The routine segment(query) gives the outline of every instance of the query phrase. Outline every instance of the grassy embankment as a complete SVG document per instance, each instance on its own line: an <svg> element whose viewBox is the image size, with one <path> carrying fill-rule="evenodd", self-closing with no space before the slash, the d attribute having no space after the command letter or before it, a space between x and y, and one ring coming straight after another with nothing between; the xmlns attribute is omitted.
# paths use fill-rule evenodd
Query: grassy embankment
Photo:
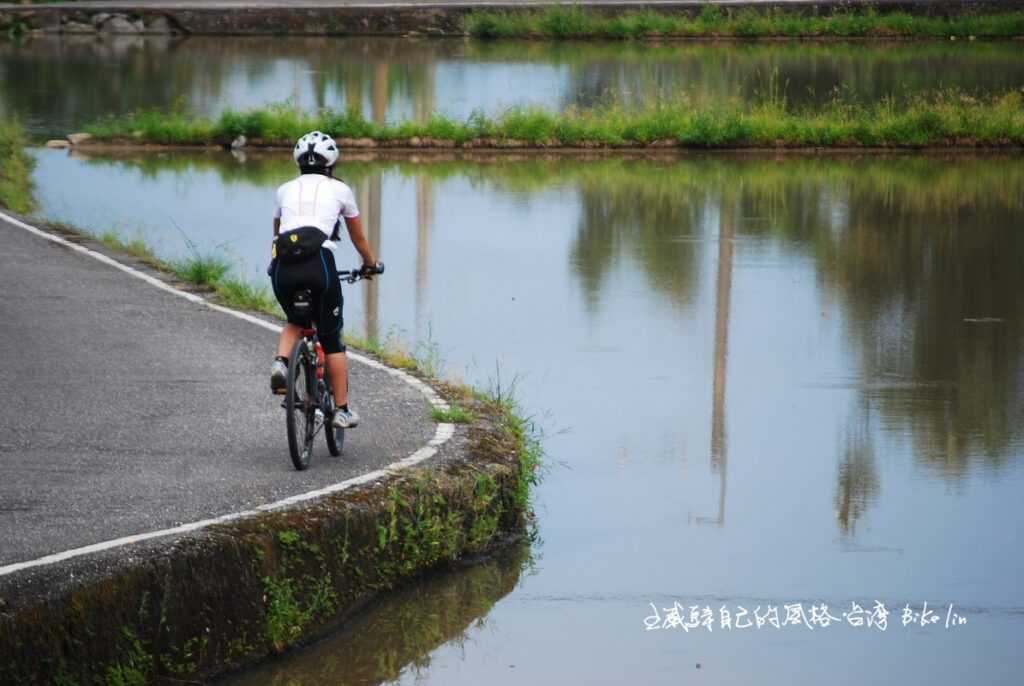
<svg viewBox="0 0 1024 686"><path fill-rule="evenodd" d="M1024 13L1014 12L943 17L919 16L902 12L880 13L870 9L862 12L843 10L830 14L816 16L784 11L730 10L707 5L695 17L680 13L671 14L649 10L627 12L617 15L604 14L576 6L562 6L538 10L494 11L488 10L473 12L466 16L465 29L470 36L482 38L608 39L689 38L704 37L743 38L843 38L865 37L887 39L896 38L1009 38L1024 35Z"/></svg>
<svg viewBox="0 0 1024 686"><path fill-rule="evenodd" d="M788 106L784 98L769 94L756 103L736 101L696 106L684 99L633 110L616 104L585 110L571 109L558 113L535 108L513 108L494 118L475 112L463 121L436 114L424 122L376 123L368 121L358 112L321 111L313 114L282 106L244 112L227 111L214 120L182 112L139 111L124 117L101 121L85 128L100 141L178 145L225 145L242 134L254 145L290 146L301 134L317 128L339 138L342 145L489 148L542 147L592 148L605 147L773 148L840 147L937 147L1018 146L1024 144L1024 95L1019 90L979 98L957 91L940 91L899 101L891 98L870 104L837 99L822 107L797 111Z"/></svg>
<svg viewBox="0 0 1024 686"><path fill-rule="evenodd" d="M29 212L33 206L31 174L34 161L23 151L27 143L22 127L15 121L0 120L0 206L21 213Z"/></svg>

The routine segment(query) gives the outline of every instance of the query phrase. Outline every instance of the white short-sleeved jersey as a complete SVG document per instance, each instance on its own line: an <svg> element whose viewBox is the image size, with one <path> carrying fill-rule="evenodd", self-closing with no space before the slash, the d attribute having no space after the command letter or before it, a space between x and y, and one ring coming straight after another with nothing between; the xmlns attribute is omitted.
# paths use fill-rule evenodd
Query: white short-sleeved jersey
<svg viewBox="0 0 1024 686"><path fill-rule="evenodd" d="M319 174L303 174L293 180L285 183L278 188L276 210L274 216L280 219L280 234L299 228L310 226L319 228L330 238L340 217L351 218L359 216L359 212L352 189L342 181ZM324 246L332 249L335 247L329 239Z"/></svg>

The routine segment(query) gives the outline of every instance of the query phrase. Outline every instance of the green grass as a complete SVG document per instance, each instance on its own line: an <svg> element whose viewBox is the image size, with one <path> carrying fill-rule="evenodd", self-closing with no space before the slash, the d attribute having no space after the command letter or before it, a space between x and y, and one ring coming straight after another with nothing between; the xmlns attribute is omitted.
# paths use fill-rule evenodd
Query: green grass
<svg viewBox="0 0 1024 686"><path fill-rule="evenodd" d="M229 273L231 266L225 259L216 255L204 255L196 254L186 259L172 263L172 271L180 280L196 285L214 287Z"/></svg>
<svg viewBox="0 0 1024 686"><path fill-rule="evenodd" d="M22 214L34 209L35 204L32 194L31 174L35 161L25 153L26 139L23 129L16 120L0 120L0 206Z"/></svg>
<svg viewBox="0 0 1024 686"><path fill-rule="evenodd" d="M434 421L441 423L473 423L476 419L476 415L472 411L465 408L456 403L450 403L449 408L446 410L435 407L431 407L431 416Z"/></svg>
<svg viewBox="0 0 1024 686"><path fill-rule="evenodd" d="M494 11L486 10L470 12L465 19L465 32L477 38L620 39L711 37L746 38L771 37L806 38L895 37L918 38L1006 38L1024 35L1024 13L972 14L946 18L911 15L903 12L879 13L870 9L862 12L840 11L823 15L805 15L781 10L723 9L708 5L693 17L683 13L665 13L649 10L629 11L613 16L601 14L578 6L561 6L535 10Z"/></svg>
<svg viewBox="0 0 1024 686"><path fill-rule="evenodd" d="M256 311L281 317L282 312L278 303L272 292L265 287L259 287L238 279L221 277L214 286L218 302L229 307Z"/></svg>
<svg viewBox="0 0 1024 686"><path fill-rule="evenodd" d="M128 240L115 231L108 231L101 234L95 234L63 224L52 225L62 232L87 235L114 251L130 255L150 266L173 275L183 282L212 291L215 302L229 307L259 312L283 319L283 313L270 289L252 284L233 275L230 263L220 255L195 253L187 259L168 261L158 257L153 249L140 238Z"/></svg>
<svg viewBox="0 0 1024 686"><path fill-rule="evenodd" d="M911 97L903 103L889 98L869 105L838 99L818 109L794 110L770 87L757 103L734 101L704 106L693 105L685 98L636 110L614 105L585 110L571 109L559 113L537 108L514 108L493 119L477 111L463 121L435 115L423 123L374 124L355 112L341 114L328 110L308 114L284 106L241 113L227 112L216 121L170 113L175 139L164 138L156 113L138 113L87 128L98 138L137 140L161 143L226 143L239 133L267 145L290 147L295 139L312 128L326 131L338 138L370 138L385 144L409 144L412 137L441 139L470 147L532 146L537 147L640 147L652 144L697 148L775 147L959 147L1024 145L1024 95L1018 90L980 98L949 90ZM152 124L152 129L139 129L139 120Z"/></svg>

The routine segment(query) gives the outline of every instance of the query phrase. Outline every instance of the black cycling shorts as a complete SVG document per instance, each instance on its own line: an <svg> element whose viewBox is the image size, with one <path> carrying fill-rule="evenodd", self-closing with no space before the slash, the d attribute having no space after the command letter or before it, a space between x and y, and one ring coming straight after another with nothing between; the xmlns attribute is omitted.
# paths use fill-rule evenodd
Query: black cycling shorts
<svg viewBox="0 0 1024 686"><path fill-rule="evenodd" d="M272 263L270 272L274 293L286 314L289 323L305 327L311 324L310 317L303 318L294 312L293 304L295 291L308 290L312 293L312 310L319 339L326 354L344 352L345 348L341 340L343 321L343 298L332 251L322 247L316 255L297 263L281 264L276 258Z"/></svg>

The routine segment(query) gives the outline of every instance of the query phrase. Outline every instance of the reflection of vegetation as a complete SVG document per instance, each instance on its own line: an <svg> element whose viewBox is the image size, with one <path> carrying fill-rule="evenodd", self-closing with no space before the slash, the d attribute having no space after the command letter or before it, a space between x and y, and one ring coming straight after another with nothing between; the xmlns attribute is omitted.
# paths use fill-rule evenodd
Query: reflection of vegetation
<svg viewBox="0 0 1024 686"><path fill-rule="evenodd" d="M689 300L696 285L696 265L703 243L685 238L698 236L707 206L696 197L664 183L652 183L648 174L622 174L622 166L600 174L598 168L578 179L581 210L576 239L571 249L571 262L582 283L588 307L596 309L605 274L627 254L643 268L653 288L666 294L675 302L681 303ZM634 165L641 169L646 165Z"/></svg>
<svg viewBox="0 0 1024 686"><path fill-rule="evenodd" d="M1010 165L1004 178L987 177L992 192L971 194L969 189L979 185L964 178L965 193L950 185L927 194L943 200L932 204L879 193L866 184L851 184L842 198L846 216L840 224L833 221L829 231L819 231L818 266L827 288L834 289L843 300L866 375L884 382L863 392L887 421L910 432L923 463L948 477L959 477L966 471L968 460L980 457L997 466L1007 457L1009 444L1019 435L1024 408L1020 401L1021 349L1024 331L1024 269L1024 240L1019 231L1024 204L1021 164Z"/></svg>
<svg viewBox="0 0 1024 686"><path fill-rule="evenodd" d="M357 186L370 175L428 176L444 194L443 180L456 177L502 192L531 193L556 187L574 193L581 210L569 260L590 308L599 308L608 275L626 258L642 269L653 289L675 304L694 298L708 231L713 231L727 201L735 208L737 241L744 251L774 245L814 260L822 289L840 304L865 380L861 393L865 412L882 417L876 427L899 427L911 436L921 463L950 478L958 478L979 458L994 466L1002 463L1022 436L1019 353L1024 342L1024 237L1017 229L1024 214L1024 165L1015 157L899 157L727 158L711 156L662 161L531 159L513 164L498 156L489 163L444 162L344 161L341 174ZM137 164L149 175L171 167L184 175L201 166L215 169L225 182L273 185L293 172L288 157L252 156L242 165L225 153L149 156L123 163L96 158L91 164ZM849 460L851 479L865 462Z"/></svg>
<svg viewBox="0 0 1024 686"><path fill-rule="evenodd" d="M285 105L243 112L226 111L216 121L180 112L141 111L90 125L85 129L101 140L119 139L168 144L225 144L240 135L269 144L290 147L296 139L309 130L323 130L338 138L412 143L412 139L486 147L520 143L536 146L590 147L663 143L673 146L713 148L755 146L925 146L1024 145L1024 110L1021 92L1011 91L999 96L977 98L951 91L919 96L899 105L889 99L866 106L837 99L817 111L792 112L776 90L770 89L758 105L735 101L702 107L683 101L640 109L626 109L615 104L588 110L551 111L513 107L494 119L478 111L462 121L435 114L422 121L392 123L367 120L360 111L306 113Z"/></svg>
<svg viewBox="0 0 1024 686"><path fill-rule="evenodd" d="M756 103L774 84L791 108L821 107L840 94L848 101L873 102L888 97L901 102L939 87L956 88L977 95L1004 91L1024 83L1024 63L1018 57L1019 46L1001 43L900 43L869 46L846 44L742 43L727 47L693 43L640 44L630 43L615 46L599 43L480 43L473 53L483 59L496 59L503 55L516 60L534 59L567 66L570 82L561 101L567 106L589 107L612 101L635 107L676 99L681 92L703 106L736 98Z"/></svg>
<svg viewBox="0 0 1024 686"><path fill-rule="evenodd" d="M532 563L527 545L516 545L500 554L497 558L469 567L460 568L422 581L411 587L381 599L370 611L356 619L336 636L250 675L230 682L237 686L252 683L298 686L329 683L378 684L394 680L407 670L419 671L429 666L432 652L446 645L461 646L473 631L486 626L487 617L495 603L514 589L522 572Z"/></svg>
<svg viewBox="0 0 1024 686"><path fill-rule="evenodd" d="M850 37L871 36L883 38L906 36L939 38L979 36L1010 37L1024 34L1024 13L1011 13L946 17L917 16L899 12L880 14L870 10L862 12L846 11L820 15L805 15L787 11L730 10L706 5L698 15L692 17L682 13L663 13L647 10L612 15L576 6L557 6L536 11L474 11L466 17L466 30L471 35L483 38L533 37L551 39L596 38L635 38L669 36L719 36Z"/></svg>
<svg viewBox="0 0 1024 686"><path fill-rule="evenodd" d="M65 36L59 38L35 37L23 43L0 43L0 112L19 113L35 133L62 135L104 115L142 108L172 109L184 102L199 111L217 112L237 89L243 101L254 102L250 94L263 89L275 99L300 98L309 91L311 107L357 107L376 118L386 106L407 100L414 114L424 108L433 111L433 65L454 50L455 44L425 49L422 44L402 40L311 37L266 39L239 37L230 38L113 36L102 40Z"/></svg>
<svg viewBox="0 0 1024 686"><path fill-rule="evenodd" d="M33 206L31 174L33 160L23 151L26 144L23 130L18 122L0 119L0 206L19 212L28 212Z"/></svg>
<svg viewBox="0 0 1024 686"><path fill-rule="evenodd" d="M836 492L834 498L835 513L840 530L844 535L854 536L857 522L878 497L880 485L875 463L874 446L865 430L855 430L845 437L842 460L838 468Z"/></svg>
<svg viewBox="0 0 1024 686"><path fill-rule="evenodd" d="M243 107L287 99L306 108L357 109L373 121L408 117L423 122L433 111L462 107L444 98L469 88L506 64L553 67L547 78L561 93L560 104L590 107L613 99L630 108L678 98L685 91L694 103L709 104L740 98L756 102L772 74L777 74L779 87L790 106L824 105L841 89L844 96L866 103L886 97L902 98L940 87L953 87L979 94L1005 91L1024 82L1024 63L1018 59L1019 45L987 42L841 43L739 43L727 46L690 42L640 43L413 40L380 38L275 37L273 41L250 37L186 38L123 36L103 39L35 37L21 44L0 42L0 112L19 115L32 135L64 135L104 116L140 109L171 109L182 103L200 113L215 116L225 106ZM511 93L480 104L490 111L543 96Z"/></svg>

